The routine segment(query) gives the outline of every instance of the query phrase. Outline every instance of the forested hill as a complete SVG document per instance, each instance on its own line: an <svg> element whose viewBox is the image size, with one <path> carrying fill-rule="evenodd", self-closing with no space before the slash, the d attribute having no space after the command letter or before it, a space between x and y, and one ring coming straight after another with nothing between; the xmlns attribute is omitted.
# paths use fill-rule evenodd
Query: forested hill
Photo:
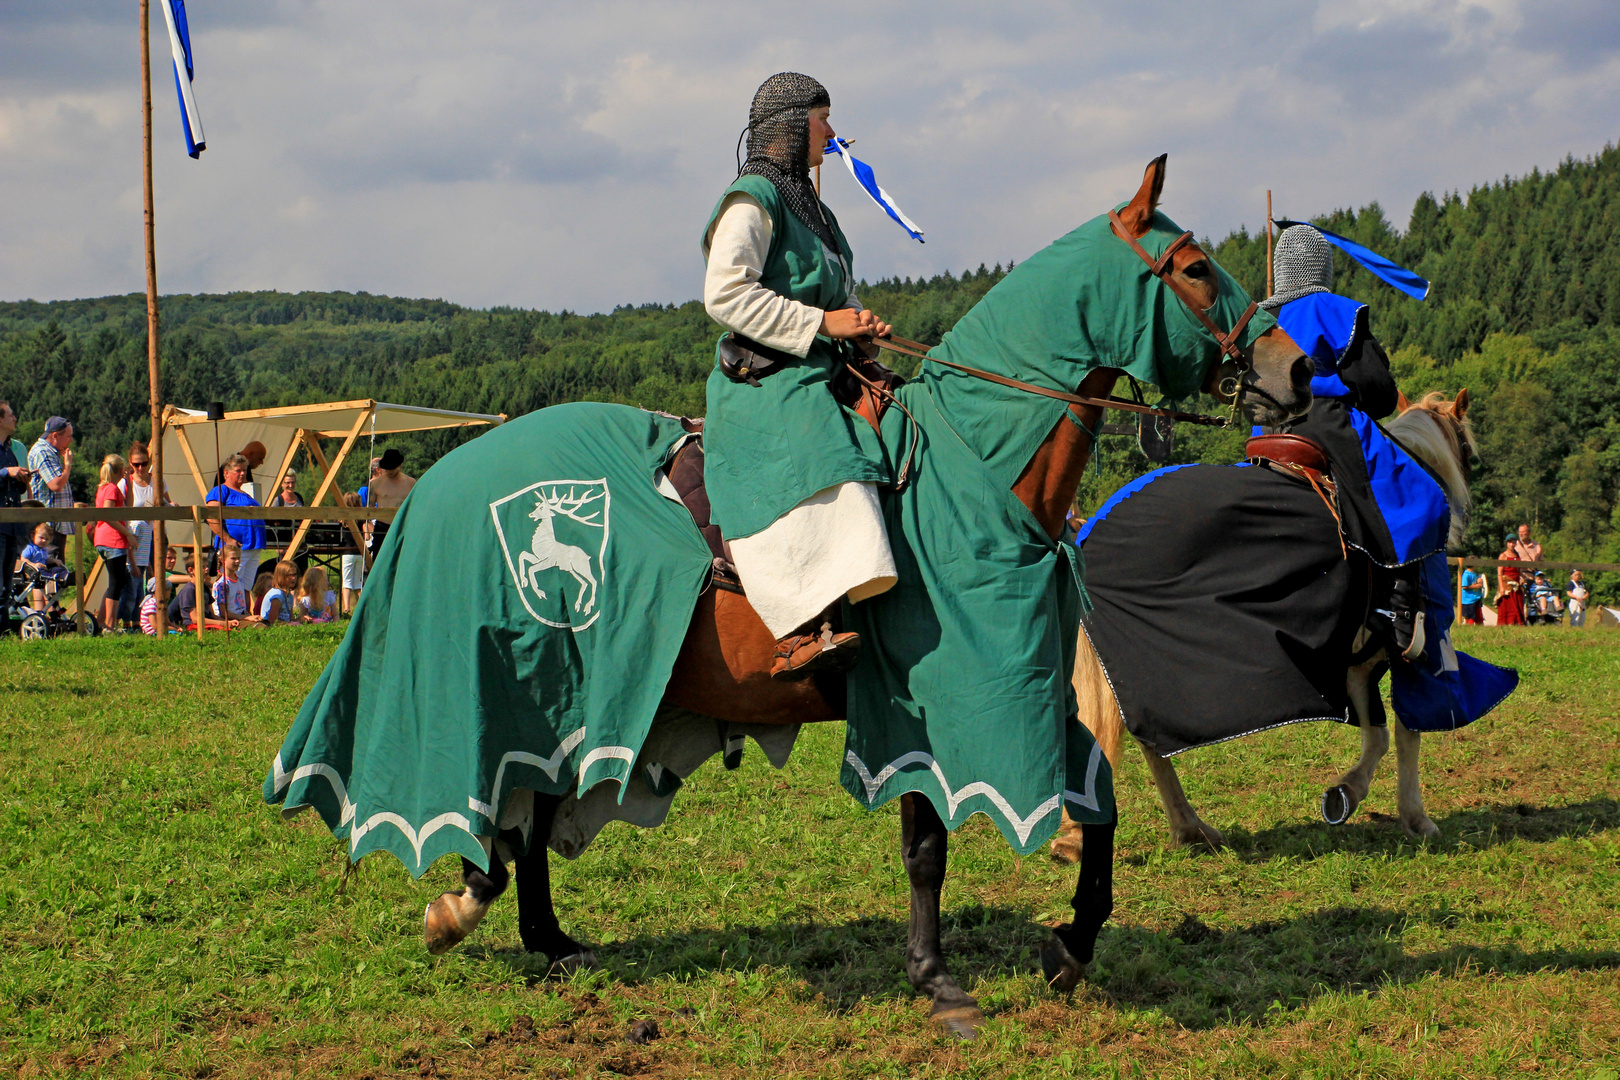
<svg viewBox="0 0 1620 1080"><path fill-rule="evenodd" d="M1529 519L1558 555L1620 562L1620 156L1612 146L1593 158L1458 193L1420 196L1403 232L1376 203L1311 218L1409 266L1435 283L1426 303L1405 298L1340 257L1337 290L1372 303L1375 331L1391 350L1408 395L1466 385L1473 391L1485 465L1479 473L1470 550L1494 553L1508 524ZM626 306L597 316L512 309L473 310L449 303L342 293L232 293L163 299L165 399L195 408L217 399L233 409L359 397L515 416L554 403L583 399L614 400L690 414L700 413L717 330L698 304ZM74 419L82 443L76 489L85 493L91 462L146 435L145 297L136 294L95 300L0 303L0 388L24 419L18 436L31 442L50 414ZM933 342L1002 276L1001 266L956 275L863 283L860 295L907 337ZM1088 474L1082 499L1090 506L1146 465L1128 438L1105 439L1102 469ZM1258 297L1264 291L1264 238L1239 231L1214 245L1219 261ZM1230 459L1241 447L1236 436L1181 431L1180 458ZM418 472L466 435L431 433L400 438ZM1277 208L1298 218L1312 209L1298 198Z"/></svg>

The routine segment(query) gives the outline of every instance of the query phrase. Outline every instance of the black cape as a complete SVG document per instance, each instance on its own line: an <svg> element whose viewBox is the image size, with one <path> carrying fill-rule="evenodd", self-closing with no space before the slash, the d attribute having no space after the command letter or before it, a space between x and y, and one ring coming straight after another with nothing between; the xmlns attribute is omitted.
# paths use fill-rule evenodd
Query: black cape
<svg viewBox="0 0 1620 1080"><path fill-rule="evenodd" d="M1353 638L1365 615L1366 561L1355 555L1346 561L1334 516L1310 485L1265 467L1192 465L1158 470L1121 489L1088 523L1080 536L1092 608L1082 624L1099 656L1132 734L1162 756L1282 725L1310 720L1350 721L1345 682Z"/></svg>

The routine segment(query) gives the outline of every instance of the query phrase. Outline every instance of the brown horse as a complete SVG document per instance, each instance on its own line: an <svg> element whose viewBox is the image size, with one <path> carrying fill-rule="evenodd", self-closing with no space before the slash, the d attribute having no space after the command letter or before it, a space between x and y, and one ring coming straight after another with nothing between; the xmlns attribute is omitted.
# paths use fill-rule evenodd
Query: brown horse
<svg viewBox="0 0 1620 1080"><path fill-rule="evenodd" d="M1401 413L1386 425L1387 430L1443 484L1451 511L1449 543L1460 543L1470 512L1468 481L1476 447L1467 412L1470 396L1465 388L1452 400L1433 392L1414 405L1401 398ZM1360 760L1323 794L1323 814L1331 823L1342 823L1367 795L1376 768L1390 745L1389 727L1371 721L1383 711L1374 699L1378 691L1373 676L1386 661L1385 650L1380 649L1347 670L1347 692L1360 728L1362 748ZM1108 680L1086 634L1081 631L1073 682L1080 702L1081 721L1091 730L1111 763L1117 767L1125 734L1124 720ZM1138 742L1167 814L1173 844L1199 844L1217 850L1225 844L1221 832L1201 820L1187 798L1173 762ZM1407 834L1417 838L1435 838L1441 834L1423 808L1418 770L1420 735L1405 728L1398 716L1393 717L1398 771L1397 804L1400 821ZM1066 819L1050 846L1054 857L1071 862L1080 861L1084 842L1079 825ZM1371 634L1363 627L1352 646L1352 655L1358 655L1369 645Z"/></svg>
<svg viewBox="0 0 1620 1080"><path fill-rule="evenodd" d="M813 681L782 684L769 679L775 640L741 595L710 589L700 602L665 693L665 703L707 717L733 722L790 724L840 719L840 704L824 697ZM940 897L946 870L948 829L928 799L913 793L901 797L902 852L910 884L910 923L906 967L911 984L931 999L935 1019L954 1033L971 1038L984 1018L981 1010L951 976L941 951L939 932ZM568 967L594 962L589 950L561 930L552 906L547 847L560 797L536 795L530 851L516 859L520 931L524 946ZM1091 954L1098 929L1111 911L1112 824L1086 827L1092 840L1075 899L1076 922L1060 928L1043 952L1043 965L1058 988L1072 989ZM1091 452L1090 440L1076 425L1061 420L1052 427L1014 485L1013 491L1054 539L1058 536ZM1281 329L1273 328L1260 337L1245 359L1249 366L1241 375L1246 414L1255 423L1277 423L1308 408L1311 363ZM492 855L488 872L464 860L465 891L441 895L428 909L424 926L429 950L439 954L459 942L477 925L510 878L498 855ZM1208 255L1193 243L1176 249L1168 272L1177 290L1205 308L1217 301L1219 282ZM1119 215L1132 240L1147 234L1164 184L1165 156L1149 164L1139 191ZM1093 369L1076 389L1079 395L1101 399L1111 392L1119 371ZM1237 367L1230 362L1210 366L1205 389L1236 386ZM1100 419L1102 408L1075 404L1070 409L1091 431Z"/></svg>

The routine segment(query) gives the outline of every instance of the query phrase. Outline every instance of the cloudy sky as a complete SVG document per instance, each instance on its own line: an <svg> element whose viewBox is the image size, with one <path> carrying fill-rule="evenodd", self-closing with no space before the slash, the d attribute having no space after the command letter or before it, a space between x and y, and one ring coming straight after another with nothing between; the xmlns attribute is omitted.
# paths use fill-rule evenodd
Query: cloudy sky
<svg viewBox="0 0 1620 1080"><path fill-rule="evenodd" d="M694 298L700 289L699 230L735 168L733 151L754 87L775 70L805 70L830 87L834 124L927 234L926 246L910 241L839 173L826 176L825 194L847 228L861 276L916 275L1022 258L1134 190L1149 157L1170 152L1166 211L1201 235L1260 225L1268 186L1279 214L1298 216L1379 200L1400 228L1420 191L1459 189L1600 150L1620 129L1620 5L1611 0L1231 0L1221 3L776 2L549 3L536 0L188 0L207 149L199 162L185 157L161 12L152 5L159 279L163 292L334 289L581 311ZM143 290L136 0L0 0L0 299L84 297Z"/></svg>

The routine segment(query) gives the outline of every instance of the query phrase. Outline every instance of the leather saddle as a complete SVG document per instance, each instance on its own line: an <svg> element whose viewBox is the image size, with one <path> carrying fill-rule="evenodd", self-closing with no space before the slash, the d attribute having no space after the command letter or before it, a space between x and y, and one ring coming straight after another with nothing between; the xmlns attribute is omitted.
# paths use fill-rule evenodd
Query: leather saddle
<svg viewBox="0 0 1620 1080"><path fill-rule="evenodd" d="M703 419L682 417L683 426L697 437L686 440L665 466L666 475L708 546L712 556L711 586L740 594L744 591L731 556L729 545L722 537L720 527L711 522L711 506L706 491L704 471L705 461L702 443Z"/></svg>
<svg viewBox="0 0 1620 1080"><path fill-rule="evenodd" d="M1267 466L1308 483L1323 501L1339 526L1341 553L1348 559L1348 552L1343 536L1343 525L1338 506L1336 485L1331 477L1331 463L1324 447L1313 439L1295 434L1270 434L1251 437L1246 443L1245 458L1251 464Z"/></svg>

